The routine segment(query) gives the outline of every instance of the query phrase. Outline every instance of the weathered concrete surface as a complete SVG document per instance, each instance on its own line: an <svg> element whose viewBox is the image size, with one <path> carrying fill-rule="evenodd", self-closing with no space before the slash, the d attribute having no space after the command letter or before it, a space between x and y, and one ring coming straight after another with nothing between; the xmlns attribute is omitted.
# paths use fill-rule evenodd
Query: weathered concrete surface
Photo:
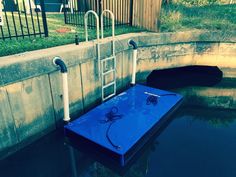
<svg viewBox="0 0 236 177"><path fill-rule="evenodd" d="M73 66L82 63L87 62L87 60L92 60L96 59L96 46L93 40L87 43L83 42L78 46L74 45L69 45L56 47L52 48L29 52L11 56L1 57L0 70L1 86L7 85L27 79L56 71L52 62L52 58L56 56L60 56L64 59L68 66ZM199 41L206 43L214 42L212 43L225 43L235 45L236 39L236 31L228 32L220 32L198 31L188 31L190 32L168 33L134 33L122 35L116 37L117 40L115 44L116 46L116 53L122 52L131 48L127 45L128 39L134 39L138 44L142 48L146 48L147 51L149 48L154 46L158 48L162 45L176 45L185 43L193 45ZM101 57L104 57L110 54L110 45L109 38L107 38L102 41L101 50ZM9 75L9 71L12 71L11 75Z"/></svg>
<svg viewBox="0 0 236 177"><path fill-rule="evenodd" d="M82 90L84 98L84 110L86 111L90 109L96 105L101 102L101 83L99 79L99 76L97 62L89 61L88 62L81 64L81 68L82 86Z"/></svg>
<svg viewBox="0 0 236 177"><path fill-rule="evenodd" d="M18 142L18 140L15 125L12 115L12 112L9 103L6 90L5 88L0 88L0 157L4 155L2 151L7 151L8 148L11 148L15 146ZM4 153L8 153L6 152L4 152Z"/></svg>
<svg viewBox="0 0 236 177"><path fill-rule="evenodd" d="M131 63L133 62L133 53L129 50L127 50L123 52L122 68L122 87L123 89L128 87L131 82L132 72L133 67Z"/></svg>
<svg viewBox="0 0 236 177"><path fill-rule="evenodd" d="M27 80L6 86L7 94L8 92L9 102L12 113L12 117L14 121L17 133L17 136L20 142L31 137L36 134L44 134L44 130L48 128L54 129L54 115L53 111L49 81L47 74L39 77Z"/></svg>
<svg viewBox="0 0 236 177"><path fill-rule="evenodd" d="M231 68L232 70L236 69L236 45L233 43L208 43L198 42L196 48L193 61L193 64L198 65L202 65L217 66L221 69L226 68ZM224 73L225 78L226 77L228 76L227 73Z"/></svg>
<svg viewBox="0 0 236 177"><path fill-rule="evenodd" d="M1 157L1 152L8 153L20 148L38 138L43 134L55 128L56 126L63 119L61 77L57 69L52 63L52 59L56 56L61 56L69 68L70 109L73 118L87 111L101 102L101 79L98 73L98 67L95 41L86 43L82 43L78 46L73 45L69 45L35 51L17 55L0 58L0 130L0 159ZM150 33L127 34L116 37L117 73L117 86L118 92L128 87L131 80L132 64L132 50L127 44L128 40L132 38L138 43L139 47L138 53L137 82L142 82L146 80L146 76L154 69L160 69L190 65L217 65L224 73L224 77L229 78L236 78L236 31L232 32L213 32L196 31L192 32L168 33L162 34ZM229 88L192 88L186 89L181 92L189 99L195 99L195 105L199 104L211 107L231 108L235 110L235 87ZM101 42L101 57L104 58L111 55L111 44L108 37ZM107 83L113 76L107 76L106 81Z"/></svg>
<svg viewBox="0 0 236 177"><path fill-rule="evenodd" d="M138 54L137 75L137 79L141 81L145 81L147 76L152 70L156 69L160 69L171 68L189 65L193 62L193 55L195 47L195 45L193 44L177 44L175 45L165 45L157 46L146 48L141 48L138 50Z"/></svg>
<svg viewBox="0 0 236 177"><path fill-rule="evenodd" d="M0 73L1 83L0 81L1 86L7 85L24 80L45 74L50 73L55 71L56 69L51 60L56 56L60 55L60 57L65 58L67 66L73 66L88 60L89 59L96 59L96 49L92 42L88 42L78 48L78 46L73 45L61 46L53 48L39 50L37 51L28 52L16 55L11 56L1 57L0 68ZM11 74L8 72L11 71Z"/></svg>

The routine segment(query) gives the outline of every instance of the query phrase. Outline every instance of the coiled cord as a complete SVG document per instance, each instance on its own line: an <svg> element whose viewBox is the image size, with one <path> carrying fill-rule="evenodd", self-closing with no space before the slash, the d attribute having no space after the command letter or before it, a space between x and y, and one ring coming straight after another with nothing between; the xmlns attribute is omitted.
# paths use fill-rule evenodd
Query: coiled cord
<svg viewBox="0 0 236 177"><path fill-rule="evenodd" d="M112 107L110 111L105 115L106 117L106 119L105 120L101 120L100 123L110 123L106 131L106 137L109 142L114 148L119 149L121 148L121 146L117 145L114 143L113 142L111 139L109 135L109 132L112 126L117 120L122 119L123 115L119 114L118 113L118 108L116 107Z"/></svg>

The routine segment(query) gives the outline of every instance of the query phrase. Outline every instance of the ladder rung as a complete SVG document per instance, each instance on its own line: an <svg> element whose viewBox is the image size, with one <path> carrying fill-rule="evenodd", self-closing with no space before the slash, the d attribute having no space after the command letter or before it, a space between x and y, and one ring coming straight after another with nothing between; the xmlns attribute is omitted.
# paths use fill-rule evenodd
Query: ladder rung
<svg viewBox="0 0 236 177"><path fill-rule="evenodd" d="M103 62L107 62L105 61L111 60L117 58L114 56L113 56L100 60Z"/></svg>
<svg viewBox="0 0 236 177"><path fill-rule="evenodd" d="M113 93L109 95L108 96L103 98L104 101L110 98L116 94L114 93Z"/></svg>
<svg viewBox="0 0 236 177"><path fill-rule="evenodd" d="M103 90L104 89L113 85L115 85L116 82L114 81L110 83L103 86Z"/></svg>
<svg viewBox="0 0 236 177"><path fill-rule="evenodd" d="M107 71L101 74L104 75L102 76L110 74L111 72L115 72L115 69L112 69Z"/></svg>

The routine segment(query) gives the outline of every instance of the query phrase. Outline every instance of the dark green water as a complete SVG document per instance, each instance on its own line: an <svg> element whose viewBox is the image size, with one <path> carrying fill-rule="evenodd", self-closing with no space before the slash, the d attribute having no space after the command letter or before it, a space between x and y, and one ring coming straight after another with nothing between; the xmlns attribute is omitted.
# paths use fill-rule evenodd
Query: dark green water
<svg viewBox="0 0 236 177"><path fill-rule="evenodd" d="M143 151L141 156L136 160L126 173L125 176L130 177L236 177L236 113L229 110L220 110L196 108L183 108L174 115L173 120L150 145ZM54 132L22 150L5 159L0 162L0 177L70 177L76 174L79 177L108 177L119 176L117 173L97 162L87 155L79 152L70 148L64 143L62 132Z"/></svg>

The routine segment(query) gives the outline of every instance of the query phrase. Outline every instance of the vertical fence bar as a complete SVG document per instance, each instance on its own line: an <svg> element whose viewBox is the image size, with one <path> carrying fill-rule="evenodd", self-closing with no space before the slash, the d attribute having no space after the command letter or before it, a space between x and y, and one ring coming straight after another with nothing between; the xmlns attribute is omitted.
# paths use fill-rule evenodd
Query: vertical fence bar
<svg viewBox="0 0 236 177"><path fill-rule="evenodd" d="M121 0L121 5L120 3L121 8L120 6L121 18L120 16L121 20L121 25L123 25L124 19L123 21L124 15L124 11L123 10L124 8L123 3L124 5L124 0Z"/></svg>
<svg viewBox="0 0 236 177"><path fill-rule="evenodd" d="M74 5L74 0L71 0L71 7L72 19L75 25L76 25L76 20L75 16L74 7L75 3Z"/></svg>
<svg viewBox="0 0 236 177"><path fill-rule="evenodd" d="M44 30L45 37L48 37L48 27L47 22L45 9L45 5L44 0L40 0L40 4L41 8L42 18Z"/></svg>
<svg viewBox="0 0 236 177"><path fill-rule="evenodd" d="M70 8L69 4L69 0L66 1L67 5L66 8L67 6L67 11L68 19L67 17L68 23L69 24L71 24L71 10L68 8Z"/></svg>
<svg viewBox="0 0 236 177"><path fill-rule="evenodd" d="M120 5L119 9L120 13L120 21L119 19L120 23L119 25L122 25L122 15L123 17L122 10L122 1L124 0L120 0Z"/></svg>
<svg viewBox="0 0 236 177"><path fill-rule="evenodd" d="M39 17L38 12L39 11L35 9L37 22L39 34L41 38L42 37L42 33L41 30ZM35 2L34 0L35 4L37 3ZM36 5L36 7L37 7L37 6Z"/></svg>
<svg viewBox="0 0 236 177"><path fill-rule="evenodd" d="M4 22L3 21L3 9L4 9L3 5L3 1L1 0L0 1L0 26L2 26Z"/></svg>
<svg viewBox="0 0 236 177"><path fill-rule="evenodd" d="M18 35L16 25L15 19L13 11L11 11L12 19L14 30L16 38L18 39Z"/></svg>
<svg viewBox="0 0 236 177"><path fill-rule="evenodd" d="M16 0L16 4L18 9L18 14L20 25L21 32L23 39L24 37L23 24L22 23L20 11L19 1L17 0Z"/></svg>
<svg viewBox="0 0 236 177"><path fill-rule="evenodd" d="M118 18L117 9L117 0L113 1L114 3L113 7L114 9L115 18L116 18L115 24L117 27L118 22Z"/></svg>
<svg viewBox="0 0 236 177"><path fill-rule="evenodd" d="M90 1L85 1L86 6L85 4L86 9L85 10L85 14L89 9L89 5ZM91 25L91 17L92 16L88 15L88 26L90 29L92 24L93 25L92 23Z"/></svg>
<svg viewBox="0 0 236 177"><path fill-rule="evenodd" d="M33 31L33 34L36 38L36 33L35 28L33 14L32 9L32 5L30 0L29 0L29 4L30 12L31 19Z"/></svg>
<svg viewBox="0 0 236 177"><path fill-rule="evenodd" d="M94 10L97 14L98 12L98 4L97 0L90 0L89 6L90 6L88 10ZM96 26L96 24L95 20L91 14L90 15L90 26L89 24L90 28L92 28Z"/></svg>
<svg viewBox="0 0 236 177"><path fill-rule="evenodd" d="M84 4L85 4L84 14L82 15L85 15L88 10L88 4L89 4L87 0L85 0ZM88 15L88 25L89 29L91 24L90 23L90 19ZM84 24L85 24L84 20L83 23Z"/></svg>
<svg viewBox="0 0 236 177"><path fill-rule="evenodd" d="M5 15L5 19L7 20L5 20L7 25L8 33L10 40L11 38L11 33L9 25L8 18L6 11L4 11Z"/></svg>
<svg viewBox="0 0 236 177"><path fill-rule="evenodd" d="M3 40L5 40L5 38L2 26L0 26L2 37Z"/></svg>
<svg viewBox="0 0 236 177"><path fill-rule="evenodd" d="M5 7L3 11L4 15L5 27L1 26L0 29L0 39L5 40L14 38L19 39L19 37L25 38L25 36L32 36L36 37L38 36L42 37L42 33L43 35L44 33L46 38L48 35L48 30L45 11L44 0L40 0L40 5L42 13L42 19L44 31L42 31L41 20L39 16L38 6L36 4L35 0L28 1L24 0L14 0L15 4L11 8L8 13L6 7ZM35 8L35 12L34 14L34 10Z"/></svg>
<svg viewBox="0 0 236 177"><path fill-rule="evenodd" d="M70 18L72 18L71 14L71 10L69 8L68 10L68 14L67 12L68 16L68 24L71 24L72 19ZM67 1L67 5L69 5L66 7L70 7L69 4L69 0Z"/></svg>
<svg viewBox="0 0 236 177"><path fill-rule="evenodd" d="M126 25L129 24L129 4L130 6L129 0L126 0Z"/></svg>
<svg viewBox="0 0 236 177"><path fill-rule="evenodd" d="M25 18L26 26L28 34L29 38L30 37L30 33L29 29L28 18L26 12L25 0L23 0L23 5Z"/></svg>
<svg viewBox="0 0 236 177"><path fill-rule="evenodd" d="M71 22L74 22L73 17L74 19L73 15L72 10L71 10L73 6L73 0L70 0L70 9L69 13L70 11Z"/></svg>
<svg viewBox="0 0 236 177"><path fill-rule="evenodd" d="M64 11L64 23L67 24L67 13L66 6L66 2L65 1L67 0L63 0L63 6L62 10Z"/></svg>
<svg viewBox="0 0 236 177"><path fill-rule="evenodd" d="M111 8L111 4L113 4L108 0L107 1L106 8L113 12ZM108 26L110 26L110 18L106 21L108 21ZM109 15L109 17L110 17L110 16Z"/></svg>
<svg viewBox="0 0 236 177"><path fill-rule="evenodd" d="M70 8L74 9L69 11L71 12L67 12L64 10L64 18L65 24L69 24L83 26L84 24L83 15L89 10L94 10L100 17L102 10L108 9L112 11L114 13L115 17L115 25L118 26L123 25L121 26L128 25L132 26L133 22L133 16L134 0L71 0L70 3ZM93 17L94 16L89 15L88 18L88 28L92 28L96 27L95 21ZM110 14L106 14L104 18L106 18L104 22L104 27L110 27ZM67 8L67 1L63 0L64 6L64 9L65 5Z"/></svg>
<svg viewBox="0 0 236 177"><path fill-rule="evenodd" d="M123 0L122 5L122 23L124 27L125 24L125 0Z"/></svg>
<svg viewBox="0 0 236 177"><path fill-rule="evenodd" d="M132 26L133 24L133 10L134 6L133 8L134 3L133 5L133 0L130 0L130 11L129 16L130 14L129 21L129 25Z"/></svg>
<svg viewBox="0 0 236 177"><path fill-rule="evenodd" d="M78 25L78 20L77 7L78 9L77 4L77 0L74 0L74 9L73 13L74 11L75 21L75 25Z"/></svg>

